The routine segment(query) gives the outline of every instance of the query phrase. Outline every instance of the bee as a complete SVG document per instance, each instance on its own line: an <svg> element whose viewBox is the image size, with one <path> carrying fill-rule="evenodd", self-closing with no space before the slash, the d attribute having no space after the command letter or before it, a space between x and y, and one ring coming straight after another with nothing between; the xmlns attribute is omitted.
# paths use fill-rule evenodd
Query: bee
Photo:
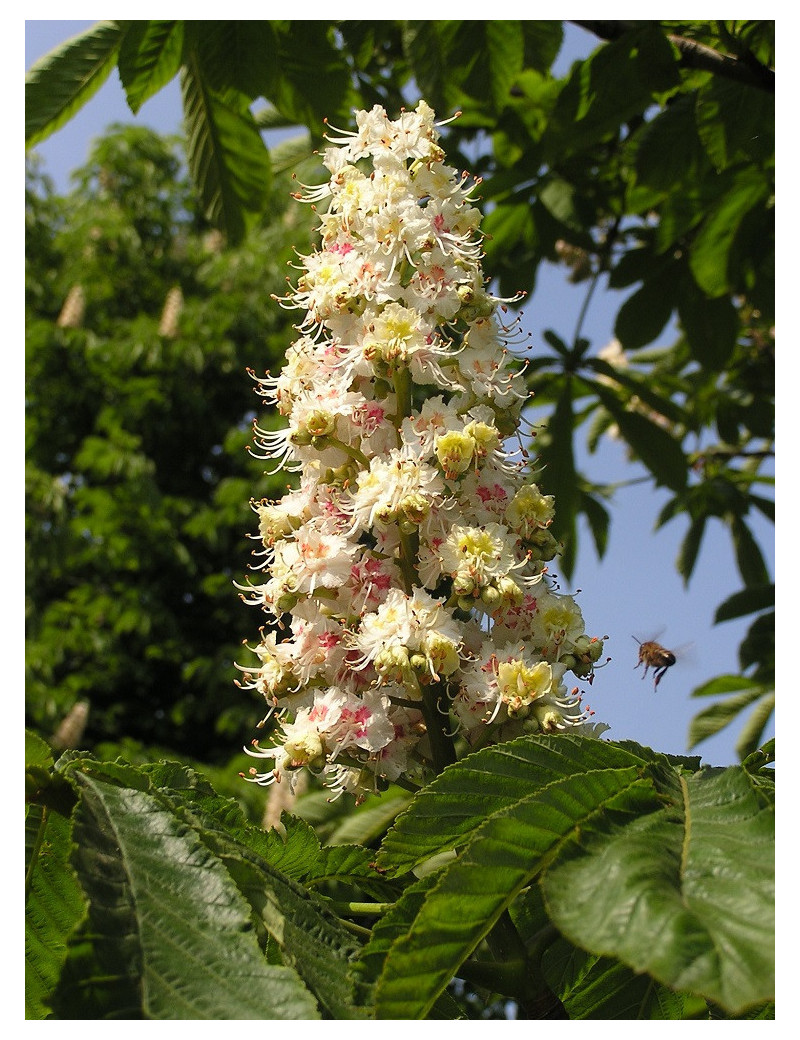
<svg viewBox="0 0 800 1040"><path fill-rule="evenodd" d="M650 667L654 669L654 690L656 690L661 679L667 670L676 663L676 657L674 653L653 640L640 641L634 636L635 641L639 644L639 650L638 661L635 668L644 665L643 679L647 674Z"/></svg>

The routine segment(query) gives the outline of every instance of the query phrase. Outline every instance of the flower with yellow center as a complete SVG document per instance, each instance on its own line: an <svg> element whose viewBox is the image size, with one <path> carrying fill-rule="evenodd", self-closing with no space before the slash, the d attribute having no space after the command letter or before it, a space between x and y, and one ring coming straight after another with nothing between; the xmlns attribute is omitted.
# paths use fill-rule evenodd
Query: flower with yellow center
<svg viewBox="0 0 800 1040"><path fill-rule="evenodd" d="M507 507L505 517L510 527L517 532L524 538L530 538L539 530L547 527L552 521L555 514L554 505L554 495L543 495L536 484L529 484L519 489Z"/></svg>
<svg viewBox="0 0 800 1040"><path fill-rule="evenodd" d="M453 479L468 469L472 462L475 449L475 441L467 432L452 430L436 438L435 445L435 453L445 475L449 479Z"/></svg>
<svg viewBox="0 0 800 1040"><path fill-rule="evenodd" d="M439 551L444 572L455 578L470 578L475 588L491 583L492 579L507 575L512 570L520 566L513 552L507 528L495 523L489 523L482 527L454 525Z"/></svg>
<svg viewBox="0 0 800 1040"><path fill-rule="evenodd" d="M553 685L553 674L550 664L544 661L540 661L531 666L521 659L500 662L497 667L497 680L498 692L502 700L507 706L509 713L518 712L521 708L550 693Z"/></svg>

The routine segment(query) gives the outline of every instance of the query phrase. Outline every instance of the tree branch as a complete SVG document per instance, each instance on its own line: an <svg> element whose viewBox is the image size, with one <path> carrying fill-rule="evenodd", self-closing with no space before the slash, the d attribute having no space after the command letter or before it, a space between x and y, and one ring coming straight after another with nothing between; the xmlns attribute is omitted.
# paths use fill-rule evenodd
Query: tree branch
<svg viewBox="0 0 800 1040"><path fill-rule="evenodd" d="M707 71L712 73L775 94L775 72L749 55L747 61L715 50L706 45L679 35L667 33L667 37L676 47L680 53L680 63L683 67ZM602 39L609 41L620 39L625 33L641 24L629 21L574 21L573 24L585 29Z"/></svg>

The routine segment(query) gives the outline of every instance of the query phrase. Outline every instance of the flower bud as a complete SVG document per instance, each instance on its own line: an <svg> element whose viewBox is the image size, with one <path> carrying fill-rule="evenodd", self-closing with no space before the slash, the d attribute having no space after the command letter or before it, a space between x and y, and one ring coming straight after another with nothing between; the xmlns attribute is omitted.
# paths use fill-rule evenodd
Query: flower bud
<svg viewBox="0 0 800 1040"><path fill-rule="evenodd" d="M446 476L452 478L466 471L472 462L476 442L466 432L450 431L436 438L435 450L437 458Z"/></svg>
<svg viewBox="0 0 800 1040"><path fill-rule="evenodd" d="M404 676L410 667L410 659L408 649L403 645L387 646L375 656L374 666L376 671L382 678L392 678L401 683Z"/></svg>
<svg viewBox="0 0 800 1040"><path fill-rule="evenodd" d="M458 596L467 596L473 592L475 588L475 582L469 575L457 573L452 582L452 589L454 594Z"/></svg>
<svg viewBox="0 0 800 1040"><path fill-rule="evenodd" d="M430 513L430 504L427 498L419 492L415 492L404 497L400 503L400 509L406 516L413 526L421 524Z"/></svg>

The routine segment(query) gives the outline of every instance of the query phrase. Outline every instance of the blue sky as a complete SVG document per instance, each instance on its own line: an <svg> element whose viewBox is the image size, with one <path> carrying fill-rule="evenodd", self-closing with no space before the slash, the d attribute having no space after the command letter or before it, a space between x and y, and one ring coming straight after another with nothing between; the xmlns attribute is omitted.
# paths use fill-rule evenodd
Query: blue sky
<svg viewBox="0 0 800 1040"><path fill-rule="evenodd" d="M685 588L673 565L688 521L680 517L656 533L653 523L669 493L643 484L619 492L610 506L612 522L608 551L601 562L596 557L588 533L584 532L574 578L565 591L580 589L579 599L589 634L610 635L606 649L612 660L597 676L586 698L600 720L610 723L610 739L632 739L662 752L686 754L689 721L708 702L690 698L691 690L715 676L737 670L737 647L749 624L746 620L712 625L715 607L741 587L728 534L712 523L689 587ZM116 75L68 124L36 149L59 190L68 190L68 174L86 161L91 141L113 122L137 122L163 133L179 132L181 112L176 82L145 104L136 118L129 112ZM568 285L561 270L545 269L524 306L524 327L532 333L534 348L548 328L570 341L585 289ZM635 669L638 648L631 637L648 638L659 632L665 646L690 646L654 692L652 682ZM26 69L55 46L86 27L92 22L26 21ZM597 292L583 329L596 351L612 340L614 319L625 294ZM622 446L607 442L596 455L579 459L580 468L599 481L626 480L644 473L625 464ZM725 765L737 761L734 748L740 725L733 726L695 749L709 765ZM594 39L576 28L568 33L564 63L589 52ZM751 525L774 572L773 527L756 518Z"/></svg>

